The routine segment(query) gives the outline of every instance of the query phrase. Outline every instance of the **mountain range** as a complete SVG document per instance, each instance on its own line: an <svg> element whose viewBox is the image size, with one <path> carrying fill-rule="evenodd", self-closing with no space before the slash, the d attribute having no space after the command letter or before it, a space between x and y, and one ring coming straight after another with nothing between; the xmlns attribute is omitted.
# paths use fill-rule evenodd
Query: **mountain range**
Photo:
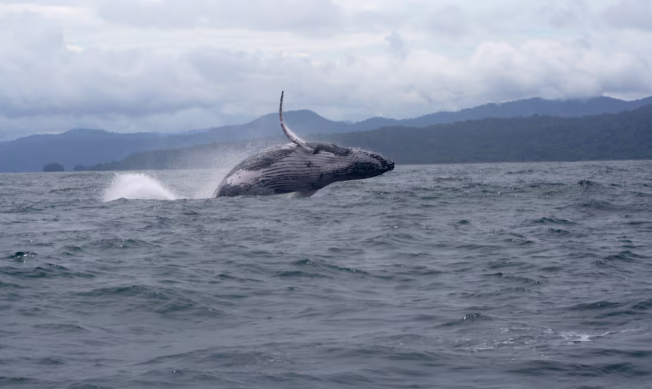
<svg viewBox="0 0 652 389"><path fill-rule="evenodd" d="M56 162L62 164L68 171L77 165L91 166L102 163L121 160L133 154L146 151L176 149L215 142L275 137L280 135L277 112L260 117L249 123L174 134L152 133L115 133L93 129L76 129L54 135L34 135L0 143L0 172L41 171L45 164ZM289 111L285 114L287 124L302 136L359 132L388 127L426 127L431 125L490 118L512 118L536 115L547 115L561 117L573 117L630 111L652 103L652 97L631 101L625 101L607 97L597 97L583 100L547 100L536 98L498 104L488 104L455 112L439 112L411 119L401 120L377 117L354 123L328 120L309 110Z"/></svg>
<svg viewBox="0 0 652 389"><path fill-rule="evenodd" d="M652 104L637 109L616 114L605 114L572 118L536 115L524 118L490 118L419 127L388 127L367 131L315 135L311 140L326 141L342 145L359 147L380 153L400 164L495 162L582 161L597 160L652 159ZM218 142L186 148L136 153L120 161L96 165L89 170L133 170L193 168L227 168L234 165L247 155L272 143L287 143L287 139L279 137L246 141Z"/></svg>

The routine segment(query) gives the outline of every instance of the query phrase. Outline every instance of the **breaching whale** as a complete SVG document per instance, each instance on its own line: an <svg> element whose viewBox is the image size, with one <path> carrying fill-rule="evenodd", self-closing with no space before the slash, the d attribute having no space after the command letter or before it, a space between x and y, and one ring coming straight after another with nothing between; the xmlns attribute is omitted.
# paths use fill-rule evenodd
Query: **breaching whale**
<svg viewBox="0 0 652 389"><path fill-rule="evenodd" d="M270 195L296 193L301 196L310 196L320 189L332 183L340 181L364 179L380 175L394 169L394 163L381 155L360 149L321 142L305 142L287 127L283 118L283 93L282 91L279 111L280 123L282 130L292 143L286 145L269 148L245 159L229 172L215 190L213 197L249 195Z"/></svg>

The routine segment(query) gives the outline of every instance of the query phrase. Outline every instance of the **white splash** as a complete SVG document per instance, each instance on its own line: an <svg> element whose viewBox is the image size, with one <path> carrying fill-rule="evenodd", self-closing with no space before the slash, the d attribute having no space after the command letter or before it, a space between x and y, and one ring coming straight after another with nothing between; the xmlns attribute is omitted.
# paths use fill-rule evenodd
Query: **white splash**
<svg viewBox="0 0 652 389"><path fill-rule="evenodd" d="M166 200L174 200L180 198L158 180L152 177L142 173L128 173L122 174L118 173L114 178L109 187L105 189L103 201L111 201L122 198L129 199L143 199Z"/></svg>
<svg viewBox="0 0 652 389"><path fill-rule="evenodd" d="M560 334L564 340L568 342L569 344L574 343L587 342L591 341L596 338L600 338L608 336L613 334L617 334L619 332L607 332L600 334L593 334L583 333L571 331L561 331Z"/></svg>

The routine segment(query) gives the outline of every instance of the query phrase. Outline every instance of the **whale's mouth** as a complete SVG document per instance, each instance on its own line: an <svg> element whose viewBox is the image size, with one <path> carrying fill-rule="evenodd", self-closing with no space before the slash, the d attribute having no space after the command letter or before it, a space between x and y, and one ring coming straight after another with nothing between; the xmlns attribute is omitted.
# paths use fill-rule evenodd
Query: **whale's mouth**
<svg viewBox="0 0 652 389"><path fill-rule="evenodd" d="M394 169L394 162L390 160L385 158L382 156L378 154L373 154L373 153L369 156L375 159L379 162L381 166L381 170L383 170L383 172L390 171Z"/></svg>

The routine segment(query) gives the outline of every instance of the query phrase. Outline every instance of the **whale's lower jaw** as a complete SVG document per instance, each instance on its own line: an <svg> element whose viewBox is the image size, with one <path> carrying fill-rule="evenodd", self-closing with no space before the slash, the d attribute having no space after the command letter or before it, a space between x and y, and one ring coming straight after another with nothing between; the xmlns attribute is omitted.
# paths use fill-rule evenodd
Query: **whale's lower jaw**
<svg viewBox="0 0 652 389"><path fill-rule="evenodd" d="M213 197L215 198L220 197L252 196L265 196L274 195L291 194L291 197L299 198L304 197L309 197L315 194L319 189L294 188L290 187L282 189L278 188L274 189L259 185L253 184L242 183L240 184L226 184L219 186Z"/></svg>
<svg viewBox="0 0 652 389"><path fill-rule="evenodd" d="M238 184L234 185L230 184L226 184L219 187L215 193L214 197L227 197L245 196L247 195L252 196L256 196L275 195L280 193L275 193L275 191L271 189L254 185L248 184Z"/></svg>

